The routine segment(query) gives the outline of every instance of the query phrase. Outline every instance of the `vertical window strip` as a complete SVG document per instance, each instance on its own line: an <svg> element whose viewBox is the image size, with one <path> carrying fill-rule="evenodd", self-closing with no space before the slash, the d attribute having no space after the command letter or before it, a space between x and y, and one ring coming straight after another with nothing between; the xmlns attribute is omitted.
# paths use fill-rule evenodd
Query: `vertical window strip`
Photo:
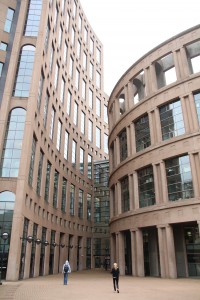
<svg viewBox="0 0 200 300"><path fill-rule="evenodd" d="M57 208L58 196L58 188L59 178L59 174L57 170L55 170L54 177L54 183L53 198L53 207L56 208Z"/></svg>
<svg viewBox="0 0 200 300"><path fill-rule="evenodd" d="M37 184L37 188L36 189L38 195L40 195L41 184L42 176L43 161L44 155L42 151L40 149L40 156L38 168Z"/></svg>
<svg viewBox="0 0 200 300"><path fill-rule="evenodd" d="M34 167L35 157L36 145L36 141L35 137L33 137L32 146L31 157L30 161L29 174L28 179L29 185L33 186L32 185L33 181L33 175Z"/></svg>
<svg viewBox="0 0 200 300"><path fill-rule="evenodd" d="M45 193L44 198L47 203L49 200L49 189L50 185L51 169L51 165L49 161L47 161L46 177L45 188Z"/></svg>
<svg viewBox="0 0 200 300"><path fill-rule="evenodd" d="M24 34L26 36L32 36L36 37L38 35L40 19L42 7L42 0L30 0L25 23Z"/></svg>

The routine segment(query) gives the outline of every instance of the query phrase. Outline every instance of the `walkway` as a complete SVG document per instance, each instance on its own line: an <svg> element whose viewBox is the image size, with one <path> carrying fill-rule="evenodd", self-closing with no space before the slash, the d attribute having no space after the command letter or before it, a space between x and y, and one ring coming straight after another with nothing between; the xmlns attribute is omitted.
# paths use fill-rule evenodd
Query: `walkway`
<svg viewBox="0 0 200 300"><path fill-rule="evenodd" d="M120 293L118 294L113 292L111 273L101 270L100 271L94 270L90 271L86 271L74 272L69 275L69 284L66 286L63 285L63 277L61 274L35 278L16 282L7 282L3 281L3 285L0 288L0 300L62 300L66 299L75 300L98 300L107 299L111 300L117 298L121 300L192 300L200 300L200 279L174 279L146 278L136 278L129 276L120 276Z"/></svg>

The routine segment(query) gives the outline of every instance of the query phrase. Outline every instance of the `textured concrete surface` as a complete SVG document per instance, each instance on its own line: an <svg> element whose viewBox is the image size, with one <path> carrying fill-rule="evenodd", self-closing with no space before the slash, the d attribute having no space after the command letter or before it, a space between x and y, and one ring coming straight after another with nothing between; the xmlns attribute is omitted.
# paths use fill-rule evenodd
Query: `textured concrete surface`
<svg viewBox="0 0 200 300"><path fill-rule="evenodd" d="M66 286L63 285L63 274L34 278L16 282L7 282L3 281L3 285L0 288L0 300L48 300L60 300L64 299L77 300L89 300L116 299L116 297L121 300L129 299L140 300L200 300L200 279L173 279L147 278L136 278L129 276L120 276L119 284L120 290L119 294L113 292L112 279L110 272L102 270L87 271L74 272L69 275L69 284Z"/></svg>

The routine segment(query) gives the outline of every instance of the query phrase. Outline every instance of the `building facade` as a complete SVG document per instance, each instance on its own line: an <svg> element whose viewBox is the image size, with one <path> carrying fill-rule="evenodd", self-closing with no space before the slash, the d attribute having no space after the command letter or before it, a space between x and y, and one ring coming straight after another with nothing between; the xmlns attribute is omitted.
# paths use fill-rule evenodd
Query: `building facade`
<svg viewBox="0 0 200 300"><path fill-rule="evenodd" d="M172 38L158 46L145 55L129 68L116 84L109 99L108 110L109 121L110 193L110 207L111 259L118 261L121 273L136 276L159 276L165 278L200 276L200 241L199 237L200 225L200 95L200 26L198 25Z"/></svg>
<svg viewBox="0 0 200 300"><path fill-rule="evenodd" d="M2 0L0 4L0 148L0 234L8 233L8 240L0 240L1 259L3 259L2 278L9 280L15 280L61 272L64 260L69 259L73 271L94 267L93 247L94 221L94 162L108 160L108 132L107 109L108 96L104 93L103 80L103 47L89 23L78 0Z"/></svg>

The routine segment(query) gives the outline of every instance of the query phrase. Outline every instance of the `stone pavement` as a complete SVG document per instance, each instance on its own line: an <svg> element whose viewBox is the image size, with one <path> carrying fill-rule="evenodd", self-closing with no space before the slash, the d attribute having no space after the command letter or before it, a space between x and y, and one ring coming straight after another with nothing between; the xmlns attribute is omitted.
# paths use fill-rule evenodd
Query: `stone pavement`
<svg viewBox="0 0 200 300"><path fill-rule="evenodd" d="M151 278L147 277L143 278L137 278L130 276L120 276L119 284L120 290L119 294L113 292L112 279L110 272L102 270L84 270L86 271L72 272L69 276L69 284L66 286L63 285L63 276L62 274L40 277L14 282L7 282L3 281L3 285L0 288L0 300L62 300L66 299L75 300L98 300L107 299L111 300L117 298L121 300L180 300L200 300L200 279L171 279Z"/></svg>

